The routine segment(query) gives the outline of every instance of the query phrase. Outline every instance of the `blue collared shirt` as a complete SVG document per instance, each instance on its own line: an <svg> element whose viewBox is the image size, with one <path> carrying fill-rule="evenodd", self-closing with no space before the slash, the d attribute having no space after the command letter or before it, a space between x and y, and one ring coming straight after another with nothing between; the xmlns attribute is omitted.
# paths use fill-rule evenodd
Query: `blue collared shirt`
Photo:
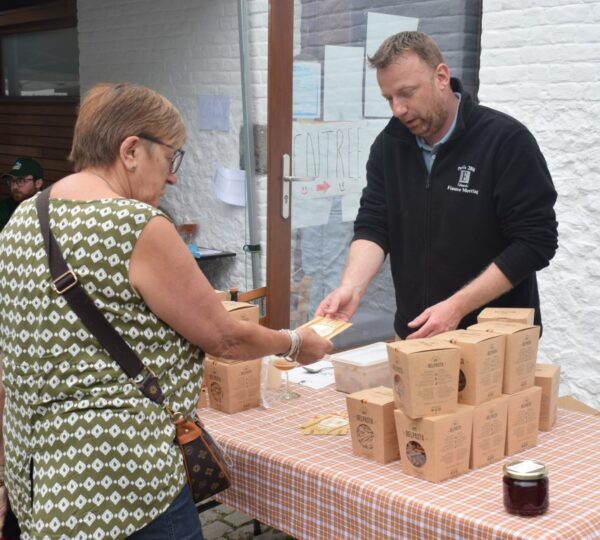
<svg viewBox="0 0 600 540"><path fill-rule="evenodd" d="M440 146L448 140L452 134L456 126L458 111L460 105L461 97L460 93L455 93L458 99L458 103L453 122L449 129L440 141L431 146L422 138L417 136L416 141L418 145L421 149L425 164L429 172L431 172L432 165Z"/></svg>

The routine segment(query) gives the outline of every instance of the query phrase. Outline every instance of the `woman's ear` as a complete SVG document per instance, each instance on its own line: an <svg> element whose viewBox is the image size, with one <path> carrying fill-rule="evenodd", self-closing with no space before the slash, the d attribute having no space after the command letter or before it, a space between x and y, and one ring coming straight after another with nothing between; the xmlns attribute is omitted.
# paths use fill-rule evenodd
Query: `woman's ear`
<svg viewBox="0 0 600 540"><path fill-rule="evenodd" d="M127 170L131 172L135 172L137 165L137 160L139 156L140 145L140 141L139 137L133 136L129 136L121 143L119 151L119 158Z"/></svg>

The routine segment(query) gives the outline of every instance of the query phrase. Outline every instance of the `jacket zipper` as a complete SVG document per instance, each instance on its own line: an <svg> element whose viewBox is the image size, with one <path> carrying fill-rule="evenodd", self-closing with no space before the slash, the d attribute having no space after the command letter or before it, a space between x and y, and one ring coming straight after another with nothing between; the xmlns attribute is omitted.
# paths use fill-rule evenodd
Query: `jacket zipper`
<svg viewBox="0 0 600 540"><path fill-rule="evenodd" d="M437 156L439 148L432 148L432 161L431 170L428 170L425 187L426 189L425 236L425 271L424 288L423 307L422 311L429 307L429 294L431 270L431 210L431 178L437 160Z"/></svg>

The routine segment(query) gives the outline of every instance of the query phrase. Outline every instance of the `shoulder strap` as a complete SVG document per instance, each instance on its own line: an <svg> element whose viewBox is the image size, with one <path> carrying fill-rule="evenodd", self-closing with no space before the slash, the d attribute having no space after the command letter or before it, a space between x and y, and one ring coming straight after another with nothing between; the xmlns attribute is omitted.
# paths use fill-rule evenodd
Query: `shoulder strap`
<svg viewBox="0 0 600 540"><path fill-rule="evenodd" d="M74 271L69 267L64 258L49 225L49 206L50 186L37 197L36 206L45 248L48 255L50 273L53 279L52 286L56 293L64 298L75 313L80 317L81 321L125 372L129 378L133 379L146 369L147 373L137 385L147 398L158 404L163 404L164 398L157 377L146 367L121 336L107 320L81 285Z"/></svg>

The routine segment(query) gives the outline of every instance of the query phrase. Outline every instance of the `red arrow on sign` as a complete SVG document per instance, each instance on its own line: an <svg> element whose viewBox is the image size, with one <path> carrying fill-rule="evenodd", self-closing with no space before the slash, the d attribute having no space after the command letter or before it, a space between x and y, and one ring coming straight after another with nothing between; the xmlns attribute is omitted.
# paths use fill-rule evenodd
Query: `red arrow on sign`
<svg viewBox="0 0 600 540"><path fill-rule="evenodd" d="M317 192L325 192L331 187L329 183L328 184L326 180L321 184L317 184L316 189L317 187Z"/></svg>

